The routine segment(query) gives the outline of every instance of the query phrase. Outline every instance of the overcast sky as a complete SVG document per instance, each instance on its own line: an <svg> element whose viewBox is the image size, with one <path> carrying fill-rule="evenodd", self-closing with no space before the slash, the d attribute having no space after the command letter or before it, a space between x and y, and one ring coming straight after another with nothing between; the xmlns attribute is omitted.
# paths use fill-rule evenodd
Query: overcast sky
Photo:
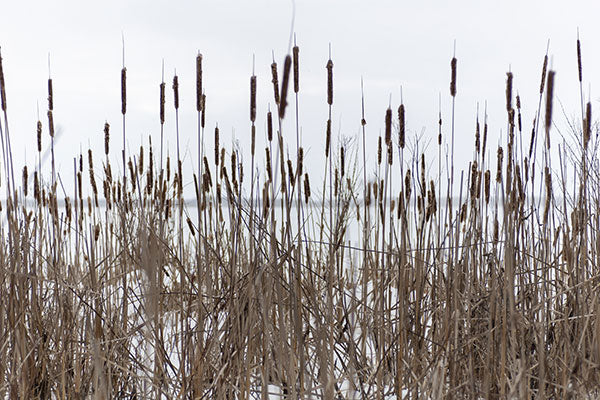
<svg viewBox="0 0 600 400"><path fill-rule="evenodd" d="M21 167L26 156L31 166L36 158L35 129L38 103L47 146L46 83L50 54L54 93L55 120L61 135L57 142L58 167L63 174L71 174L73 156L91 146L99 157L103 152L103 125L106 120L112 125L111 152L116 161L120 147L120 71L122 60L122 33L125 39L125 62L128 73L127 133L130 150L137 149L151 134L156 147L159 140L159 86L163 59L168 89L176 68L181 87L180 132L187 168L196 163L195 56L199 50L204 55L204 82L207 98L208 147L212 149L212 132L217 122L228 150L234 137L245 150L249 143L249 82L254 54L259 94L257 125L259 142L256 149L264 149L266 105L273 103L270 70L272 51L281 66L288 47L292 18L292 2L279 0L239 1L113 1L91 2L61 1L7 1L0 10L0 38L7 90L10 129L16 166ZM402 86L410 137L423 132L423 144L437 137L438 101L440 93L445 135L449 133L451 102L449 93L450 65L455 40L458 63L458 94L456 100L456 142L460 152L457 162L468 162L471 155L477 104L483 118L483 105L487 102L491 141L495 144L506 125L504 90L507 70L514 72L514 91L522 96L524 131L529 132L537 104L542 63L549 39L551 67L557 72L555 95L563 103L567 117L580 116L576 53L577 28L582 38L584 91L598 110L597 80L600 69L600 28L597 21L600 9L595 1L454 1L450 2L297 0L294 29L301 56L300 123L303 143L312 165L320 165L323 159L324 129L327 116L325 67L331 43L335 88L332 128L336 136L356 138L360 127L360 79L364 78L367 132L371 149L384 126L384 115L391 95L393 110L398 108ZM170 148L174 152L174 114L169 90L166 133ZM284 124L284 133L294 135L291 112ZM557 106L556 119L566 120ZM290 143L290 153L295 152L295 138Z"/></svg>

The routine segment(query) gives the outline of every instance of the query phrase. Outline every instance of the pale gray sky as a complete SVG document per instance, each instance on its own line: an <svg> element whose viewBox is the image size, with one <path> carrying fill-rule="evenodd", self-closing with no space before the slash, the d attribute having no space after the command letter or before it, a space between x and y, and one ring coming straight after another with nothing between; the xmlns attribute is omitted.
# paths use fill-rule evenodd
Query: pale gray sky
<svg viewBox="0 0 600 400"><path fill-rule="evenodd" d="M292 10L292 1L272 0L244 1L115 1L89 2L60 0L56 1L8 2L0 12L0 38L7 89L9 119L15 162L20 169L26 153L29 165L34 164L36 109L38 102L45 130L46 97L47 59L50 53L55 97L55 121L63 133L56 147L61 172L71 175L73 156L90 145L101 156L104 120L112 125L111 151L115 161L120 153L120 102L121 34L125 36L126 65L128 72L128 103L127 126L129 149L139 149L140 138L152 134L155 147L159 141L158 92L163 58L168 88L176 68L181 86L180 124L182 145L190 148L185 164L196 164L195 57L198 50L204 55L204 79L207 97L208 147L212 149L212 131L218 122L223 142L229 146L233 134L247 150L249 142L249 79L255 54L259 93L257 125L260 151L262 144L267 104L273 100L270 79L271 51L281 66L288 47ZM509 67L514 74L514 92L520 92L524 109L523 120L527 139L537 102L542 62L549 39L551 66L557 71L555 95L563 102L568 116L579 115L576 51L576 34L578 27L582 40L585 93L591 89L593 107L598 110L598 85L600 28L596 20L600 7L596 1L454 1L450 2L297 0L295 26L301 58L301 86L300 109L303 144L315 165L322 163L325 123L327 116L325 67L331 42L335 85L333 131L349 137L358 135L360 119L360 77L364 77L368 135L372 149L384 124L384 117L391 93L393 110L398 107L402 85L409 132L416 135L424 129L426 140L437 138L438 96L441 92L445 134L449 134L450 110L449 80L454 40L458 62L458 93L456 101L456 143L460 152L457 162L467 161L472 151L476 107L487 101L491 140L494 146L501 131L505 131L505 78ZM172 91L168 91L167 136L173 152L175 141ZM293 120L290 112L284 124L285 133L293 136ZM565 120L557 106L555 118ZM43 141L48 144L47 131Z"/></svg>

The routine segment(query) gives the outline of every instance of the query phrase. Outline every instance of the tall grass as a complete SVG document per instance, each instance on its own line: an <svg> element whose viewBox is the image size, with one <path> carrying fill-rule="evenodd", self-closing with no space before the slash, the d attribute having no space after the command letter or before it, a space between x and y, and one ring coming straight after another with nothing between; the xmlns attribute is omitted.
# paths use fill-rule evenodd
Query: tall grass
<svg viewBox="0 0 600 400"><path fill-rule="evenodd" d="M126 68L121 69L122 109L122 179L116 176L110 161L110 124L104 124L104 157L95 157L92 149L73 158L73 176L53 169L49 178L41 168L42 136L53 135L52 79L48 79L48 126L37 123L38 162L24 167L21 186L15 185L2 62L0 57L0 92L4 118L0 127L7 198L2 204L0 256L0 398L372 398L562 398L595 395L600 388L600 272L600 200L597 149L598 127L593 123L591 104L583 101L580 39L577 43L582 121L572 123L573 141L552 144L554 71L548 71L545 55L537 110L530 137L523 140L520 96L513 102L513 72L506 74L507 140L496 149L487 149L487 107L483 119L483 139L477 114L472 161L461 169L454 166L454 116L451 123L450 158L443 169L443 130L440 112L437 170L432 173L420 148L411 145L405 117L411 112L402 99L395 119L391 106L381 113L386 136L379 138L377 165L367 165L366 142L373 134L366 121L362 96L361 139L356 149L332 137L333 69L331 54L326 64L328 118L324 129L325 169L320 185L310 181L300 136L301 66L298 45L285 57L281 83L276 62L271 65L275 118L268 107L264 161L257 155L257 77L253 72L250 81L251 172L245 171L240 150L223 148L215 126L213 164L208 161L204 141L206 98L202 83L202 54L196 57L196 110L198 114L198 166L191 176L183 176L177 128L177 161L163 153L165 110L165 76L159 86L160 156L156 161L151 136L137 154L126 154ZM290 80L294 90L295 132L283 132L288 102ZM457 93L457 58L451 58L450 89L453 115ZM179 114L178 75L173 76L174 110ZM196 199L183 199L183 186L193 184ZM68 194L61 183L73 178L74 190ZM537 156L539 129L544 129L543 146ZM360 235L355 247L349 240L351 230ZM296 161L289 155L295 133ZM320 188L319 198L310 191ZM496 160L485 156L497 152Z"/></svg>

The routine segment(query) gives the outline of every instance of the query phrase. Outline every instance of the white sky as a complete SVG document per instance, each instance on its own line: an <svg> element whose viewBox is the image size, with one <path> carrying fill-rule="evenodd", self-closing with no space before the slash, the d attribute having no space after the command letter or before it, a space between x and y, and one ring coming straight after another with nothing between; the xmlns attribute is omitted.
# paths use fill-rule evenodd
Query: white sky
<svg viewBox="0 0 600 400"><path fill-rule="evenodd" d="M214 126L217 122L228 150L233 135L244 149L249 149L249 81L254 53L259 86L257 151L262 152L267 103L273 103L270 70L272 50L281 67L287 50L292 12L292 1L270 0L244 1L113 1L91 2L61 1L12 1L2 6L0 14L0 38L7 89L9 120L15 163L20 169L26 156L30 167L35 159L35 130L37 103L45 130L44 145L48 144L46 111L47 59L50 53L55 99L55 122L62 134L56 148L60 172L71 176L73 156L90 145L98 158L103 154L103 126L106 119L112 126L111 154L116 161L120 153L120 102L121 34L125 36L126 65L128 72L128 98L127 131L130 150L138 149L141 138L152 134L156 155L159 138L158 93L163 58L168 89L176 68L181 86L180 127L182 146L189 148L185 162L188 167L196 163L195 56L199 50L204 56L204 84L207 96L207 146L212 155ZM582 38L584 91L591 94L593 108L598 110L597 78L600 67L600 28L597 21L600 7L596 1L455 1L451 2L297 0L295 30L300 51L301 79L300 115L303 143L313 169L323 162L324 127L327 116L325 67L331 42L335 84L333 132L355 138L360 128L360 78L364 77L370 160L375 160L374 144L384 125L384 117L391 93L393 110L399 106L401 85L407 112L407 124L411 136L424 130L424 137L435 148L437 133L438 96L441 92L445 135L449 135L450 109L449 81L454 39L458 61L458 87L456 119L457 163L465 168L472 151L476 107L487 101L492 145L506 125L504 84L509 67L514 74L514 93L519 92L523 103L524 141L528 140L538 95L542 62L549 38L551 65L557 71L555 95L563 102L568 116L580 115L576 55L576 35L578 27ZM172 90L167 91L167 138L173 153L175 140ZM288 112L283 132L290 137L290 153L296 152L292 113ZM555 108L555 119L565 121L559 106ZM321 175L320 168L311 174Z"/></svg>

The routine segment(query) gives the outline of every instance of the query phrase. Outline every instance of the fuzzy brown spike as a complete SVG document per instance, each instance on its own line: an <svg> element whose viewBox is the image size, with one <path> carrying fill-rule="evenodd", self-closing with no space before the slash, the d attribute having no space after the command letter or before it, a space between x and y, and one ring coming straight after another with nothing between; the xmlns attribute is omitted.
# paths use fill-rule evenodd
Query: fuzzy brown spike
<svg viewBox="0 0 600 400"><path fill-rule="evenodd" d="M273 138L273 131L272 114L270 110L267 114L267 133L268 141L271 142Z"/></svg>
<svg viewBox="0 0 600 400"><path fill-rule="evenodd" d="M196 104L197 112L202 112L202 93L203 95L202 86L202 58L203 58L202 54L198 53L196 60Z"/></svg>
<svg viewBox="0 0 600 400"><path fill-rule="evenodd" d="M512 109L512 92L513 76L512 72L507 72L506 91L506 108L508 112Z"/></svg>
<svg viewBox="0 0 600 400"><path fill-rule="evenodd" d="M280 118L283 119L285 115L285 111L287 106L287 97L289 82L291 66L292 61L290 55L287 55L284 62L284 70L282 82L281 95L281 99L279 111Z"/></svg>
<svg viewBox="0 0 600 400"><path fill-rule="evenodd" d="M53 89L52 80L50 77L48 80L48 110L53 110Z"/></svg>
<svg viewBox="0 0 600 400"><path fill-rule="evenodd" d="M218 167L219 163L219 149L220 151L219 142L219 129L217 125L215 128L214 139L215 148L214 146L215 161L215 166Z"/></svg>
<svg viewBox="0 0 600 400"><path fill-rule="evenodd" d="M202 96L202 103L201 122L201 128L204 128L205 126L206 105L206 96L204 93Z"/></svg>
<svg viewBox="0 0 600 400"><path fill-rule="evenodd" d="M38 152L41 152L42 146L42 125L41 121L38 120L37 123L37 146Z"/></svg>
<svg viewBox="0 0 600 400"><path fill-rule="evenodd" d="M304 176L304 190L305 198L305 202L307 205L311 194L310 188L309 177L307 172Z"/></svg>
<svg viewBox="0 0 600 400"><path fill-rule="evenodd" d="M405 108L404 104L401 104L398 109L399 123L399 145L401 149L404 149L405 145Z"/></svg>
<svg viewBox="0 0 600 400"><path fill-rule="evenodd" d="M545 55L543 65L542 73L541 77L540 90L540 94L542 94L544 90L546 78L547 66L548 61L548 57L549 56Z"/></svg>
<svg viewBox="0 0 600 400"><path fill-rule="evenodd" d="M588 143L590 139L591 133L592 117L592 113L591 102L587 102L586 107L586 115L584 123L584 149L588 149Z"/></svg>
<svg viewBox="0 0 600 400"><path fill-rule="evenodd" d="M293 72L294 88L294 92L297 93L299 92L299 47L294 45L293 50Z"/></svg>
<svg viewBox="0 0 600 400"><path fill-rule="evenodd" d="M378 138L378 145L377 149L378 149L377 155L378 165L380 165L382 160L382 139L380 135Z"/></svg>
<svg viewBox="0 0 600 400"><path fill-rule="evenodd" d="M173 79L173 84L172 86L174 94L174 106L177 111L179 107L179 88L178 77L176 74Z"/></svg>
<svg viewBox="0 0 600 400"><path fill-rule="evenodd" d="M329 157L330 144L331 138L331 121L329 118L327 121L326 133L326 137L325 152L326 157Z"/></svg>
<svg viewBox="0 0 600 400"><path fill-rule="evenodd" d="M108 155L109 151L109 142L110 134L109 132L110 126L107 121L106 123L105 121L104 128L104 143L105 155Z"/></svg>
<svg viewBox="0 0 600 400"><path fill-rule="evenodd" d="M577 52L578 72L578 77L580 84L582 81L582 68L581 49L581 45L579 37L577 39Z"/></svg>
<svg viewBox="0 0 600 400"><path fill-rule="evenodd" d="M385 144L390 147L391 141L392 121L392 112L391 108L386 109L385 122Z"/></svg>
<svg viewBox="0 0 600 400"><path fill-rule="evenodd" d="M124 116L126 113L126 69L124 66L121 71L121 104L122 102L121 112ZM49 81L49 87L50 85L50 79Z"/></svg>
<svg viewBox="0 0 600 400"><path fill-rule="evenodd" d="M450 93L452 97L456 97L456 90L457 70L457 61L456 57L453 57L451 61L451 76Z"/></svg>
<svg viewBox="0 0 600 400"><path fill-rule="evenodd" d="M161 125L164 124L165 120L165 84L164 82L160 84L160 121Z"/></svg>
<svg viewBox="0 0 600 400"><path fill-rule="evenodd" d="M274 62L271 64L272 80L274 91L274 99L276 104L279 105L280 103L279 90L278 86L279 86L278 76L277 69L277 64L278 63Z"/></svg>
<svg viewBox="0 0 600 400"><path fill-rule="evenodd" d="M333 63L331 59L329 59L326 65L327 73L327 103L330 105L334 104L333 103Z"/></svg>
<svg viewBox="0 0 600 400"><path fill-rule="evenodd" d="M252 77L251 75L250 86L250 92L251 96L250 101L250 119L252 123L254 123L256 118L256 106L257 84L257 79L255 75L253 75Z"/></svg>
<svg viewBox="0 0 600 400"><path fill-rule="evenodd" d="M548 73L547 83L546 104L545 124L546 132L546 143L548 150L550 147L550 142L549 131L551 127L552 121L553 99L554 79L555 75L555 71L550 70Z"/></svg>

